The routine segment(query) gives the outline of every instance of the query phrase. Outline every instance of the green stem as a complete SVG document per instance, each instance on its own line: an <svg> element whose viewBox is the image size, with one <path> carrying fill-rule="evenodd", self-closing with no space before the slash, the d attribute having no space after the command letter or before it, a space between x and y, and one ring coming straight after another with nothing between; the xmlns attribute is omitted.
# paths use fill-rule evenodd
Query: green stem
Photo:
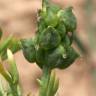
<svg viewBox="0 0 96 96"><path fill-rule="evenodd" d="M47 4L48 6L49 1L50 0L42 0L42 7L46 6Z"/></svg>
<svg viewBox="0 0 96 96"><path fill-rule="evenodd" d="M47 91L48 83L50 76L51 72L50 68L44 67L43 70L43 75L40 81L40 91L39 96L47 96Z"/></svg>
<svg viewBox="0 0 96 96"><path fill-rule="evenodd" d="M74 34L74 37L73 37L76 44L79 48L82 53L84 54L88 54L88 52L85 47L84 45L81 41L77 36L78 35Z"/></svg>

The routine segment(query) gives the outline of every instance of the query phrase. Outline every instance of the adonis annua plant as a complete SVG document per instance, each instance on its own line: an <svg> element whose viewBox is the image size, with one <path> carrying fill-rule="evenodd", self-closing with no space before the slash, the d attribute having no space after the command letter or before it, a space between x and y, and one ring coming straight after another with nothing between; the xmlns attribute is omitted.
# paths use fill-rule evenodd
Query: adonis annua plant
<svg viewBox="0 0 96 96"><path fill-rule="evenodd" d="M19 40L15 39L11 36L6 40L5 39L3 43L0 43L0 72L4 78L5 78L9 85L7 92L0 90L0 96L4 96L4 94L8 94L5 96L22 96L22 93L20 89L19 82L19 76L15 61L12 54L13 53L17 52L18 50L22 50L23 54L27 61L28 61L31 63L35 63L40 67L43 72L41 79L38 79L39 85L40 85L39 96L55 96L59 86L59 79L57 78L56 77L55 73L51 71L55 68L64 69L70 66L76 59L79 56L72 46L72 45L74 38L74 32L76 29L77 21L76 23L76 18L73 13L72 10L74 8L70 7L63 9L61 9L58 5L52 4L48 1L50 0L42 0L42 10L41 8L38 12L37 25L37 29L36 34L34 38L24 39ZM8 59L10 68L5 70L4 66L2 64L4 59ZM0 34L0 38L2 34L2 32L1 31Z"/></svg>

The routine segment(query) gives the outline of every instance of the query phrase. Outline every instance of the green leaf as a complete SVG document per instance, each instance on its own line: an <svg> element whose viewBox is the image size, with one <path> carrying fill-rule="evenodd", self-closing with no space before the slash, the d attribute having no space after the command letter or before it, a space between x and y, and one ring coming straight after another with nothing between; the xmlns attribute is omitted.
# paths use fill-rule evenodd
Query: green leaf
<svg viewBox="0 0 96 96"><path fill-rule="evenodd" d="M13 53L14 53L20 50L21 49L21 45L20 40L16 39L17 38L12 38L12 39L8 47L12 52Z"/></svg>
<svg viewBox="0 0 96 96"><path fill-rule="evenodd" d="M4 51L2 50L6 50L12 39L12 36L9 36L6 40L1 43L0 48L0 54Z"/></svg>
<svg viewBox="0 0 96 96"><path fill-rule="evenodd" d="M56 93L58 88L57 80L56 75L54 72L51 72L50 78L48 83L47 96L55 96Z"/></svg>
<svg viewBox="0 0 96 96"><path fill-rule="evenodd" d="M59 87L59 79L55 77L53 89L53 94L56 93Z"/></svg>
<svg viewBox="0 0 96 96"><path fill-rule="evenodd" d="M1 27L0 29L0 40L1 38L3 33L2 32Z"/></svg>
<svg viewBox="0 0 96 96"><path fill-rule="evenodd" d="M1 63L0 61L0 74L9 82L11 82L11 79L7 71L6 71L4 67Z"/></svg>
<svg viewBox="0 0 96 96"><path fill-rule="evenodd" d="M36 58L36 50L35 46L34 41L31 37L30 39L23 39L21 40L21 44L24 56L28 61L32 63L35 62Z"/></svg>
<svg viewBox="0 0 96 96"><path fill-rule="evenodd" d="M13 52L11 53L15 53L21 49L21 47L20 40L19 40L15 38L12 38L8 41L11 41L7 44L6 48L3 49L1 53L1 56L2 60L8 59L7 58L7 48L8 48Z"/></svg>
<svg viewBox="0 0 96 96"><path fill-rule="evenodd" d="M10 67L8 71L10 73L12 80L13 84L18 84L19 78L18 70L17 69L16 62L15 61L12 53L11 50L7 49L7 53L8 59L10 66Z"/></svg>
<svg viewBox="0 0 96 96"><path fill-rule="evenodd" d="M3 96L2 92L0 90L0 96Z"/></svg>
<svg viewBox="0 0 96 96"><path fill-rule="evenodd" d="M52 49L58 46L61 40L61 38L58 32L52 27L48 27L45 31L41 33L39 39L39 43L40 47L46 49L46 50L51 49Z"/></svg>
<svg viewBox="0 0 96 96"><path fill-rule="evenodd" d="M40 81L40 96L55 96L55 95L57 91L59 82L57 78L56 79L56 74L53 72L47 73L46 75L46 70L44 71L45 73L43 73L43 76ZM49 71L48 69L47 71Z"/></svg>

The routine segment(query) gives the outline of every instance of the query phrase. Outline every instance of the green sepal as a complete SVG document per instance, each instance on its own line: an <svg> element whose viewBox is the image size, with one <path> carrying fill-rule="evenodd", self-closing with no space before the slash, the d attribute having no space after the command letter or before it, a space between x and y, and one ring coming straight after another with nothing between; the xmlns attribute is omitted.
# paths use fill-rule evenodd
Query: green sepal
<svg viewBox="0 0 96 96"><path fill-rule="evenodd" d="M41 48L48 50L48 49L52 49L58 46L61 40L61 38L59 34L53 27L49 26L45 31L40 34L39 40L39 44Z"/></svg>
<svg viewBox="0 0 96 96"><path fill-rule="evenodd" d="M35 46L34 41L31 37L30 39L22 39L21 42L21 47L23 51L24 56L27 60L28 61L31 63L35 62L36 58L36 50Z"/></svg>

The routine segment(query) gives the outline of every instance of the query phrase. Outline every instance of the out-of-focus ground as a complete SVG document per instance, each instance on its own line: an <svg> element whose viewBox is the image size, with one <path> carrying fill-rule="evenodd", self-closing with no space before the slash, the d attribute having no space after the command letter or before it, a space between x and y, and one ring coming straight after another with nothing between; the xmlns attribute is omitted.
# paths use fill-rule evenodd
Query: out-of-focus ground
<svg viewBox="0 0 96 96"><path fill-rule="evenodd" d="M74 8L73 10L77 18L78 24L77 29L77 33L80 38L83 42L88 48L90 52L95 54L90 54L90 63L91 61L90 65L88 60L87 62L83 57L77 59L72 66L71 66L65 70L60 70L56 69L57 78L58 76L60 79L60 87L58 91L58 96L96 96L96 91L95 93L96 88L93 76L92 72L93 66L96 66L95 57L96 59L95 51L90 51L92 49L87 46L91 44L88 43L89 38L86 30L86 21L88 21L86 17L86 13L84 9L86 7L84 7L86 3L87 0L52 0L57 4L58 4L64 8L65 7L72 5ZM41 1L39 0L0 0L0 25L3 30L4 34L4 35L9 36L9 34L13 34L18 38L27 38L31 37L35 35L36 28L36 24L37 10L41 8ZM20 82L23 89L24 96L30 92L31 92L34 94L36 93L39 87L38 83L37 83L36 79L41 77L42 73L41 71L36 64L29 64L24 58L21 51L15 54L15 58L17 63L17 66L19 70L20 76ZM90 20L94 21L94 24L96 24L96 14L94 11L94 13L90 19ZM96 5L96 0L93 0L94 4ZM90 4L89 5L90 7Z"/></svg>

